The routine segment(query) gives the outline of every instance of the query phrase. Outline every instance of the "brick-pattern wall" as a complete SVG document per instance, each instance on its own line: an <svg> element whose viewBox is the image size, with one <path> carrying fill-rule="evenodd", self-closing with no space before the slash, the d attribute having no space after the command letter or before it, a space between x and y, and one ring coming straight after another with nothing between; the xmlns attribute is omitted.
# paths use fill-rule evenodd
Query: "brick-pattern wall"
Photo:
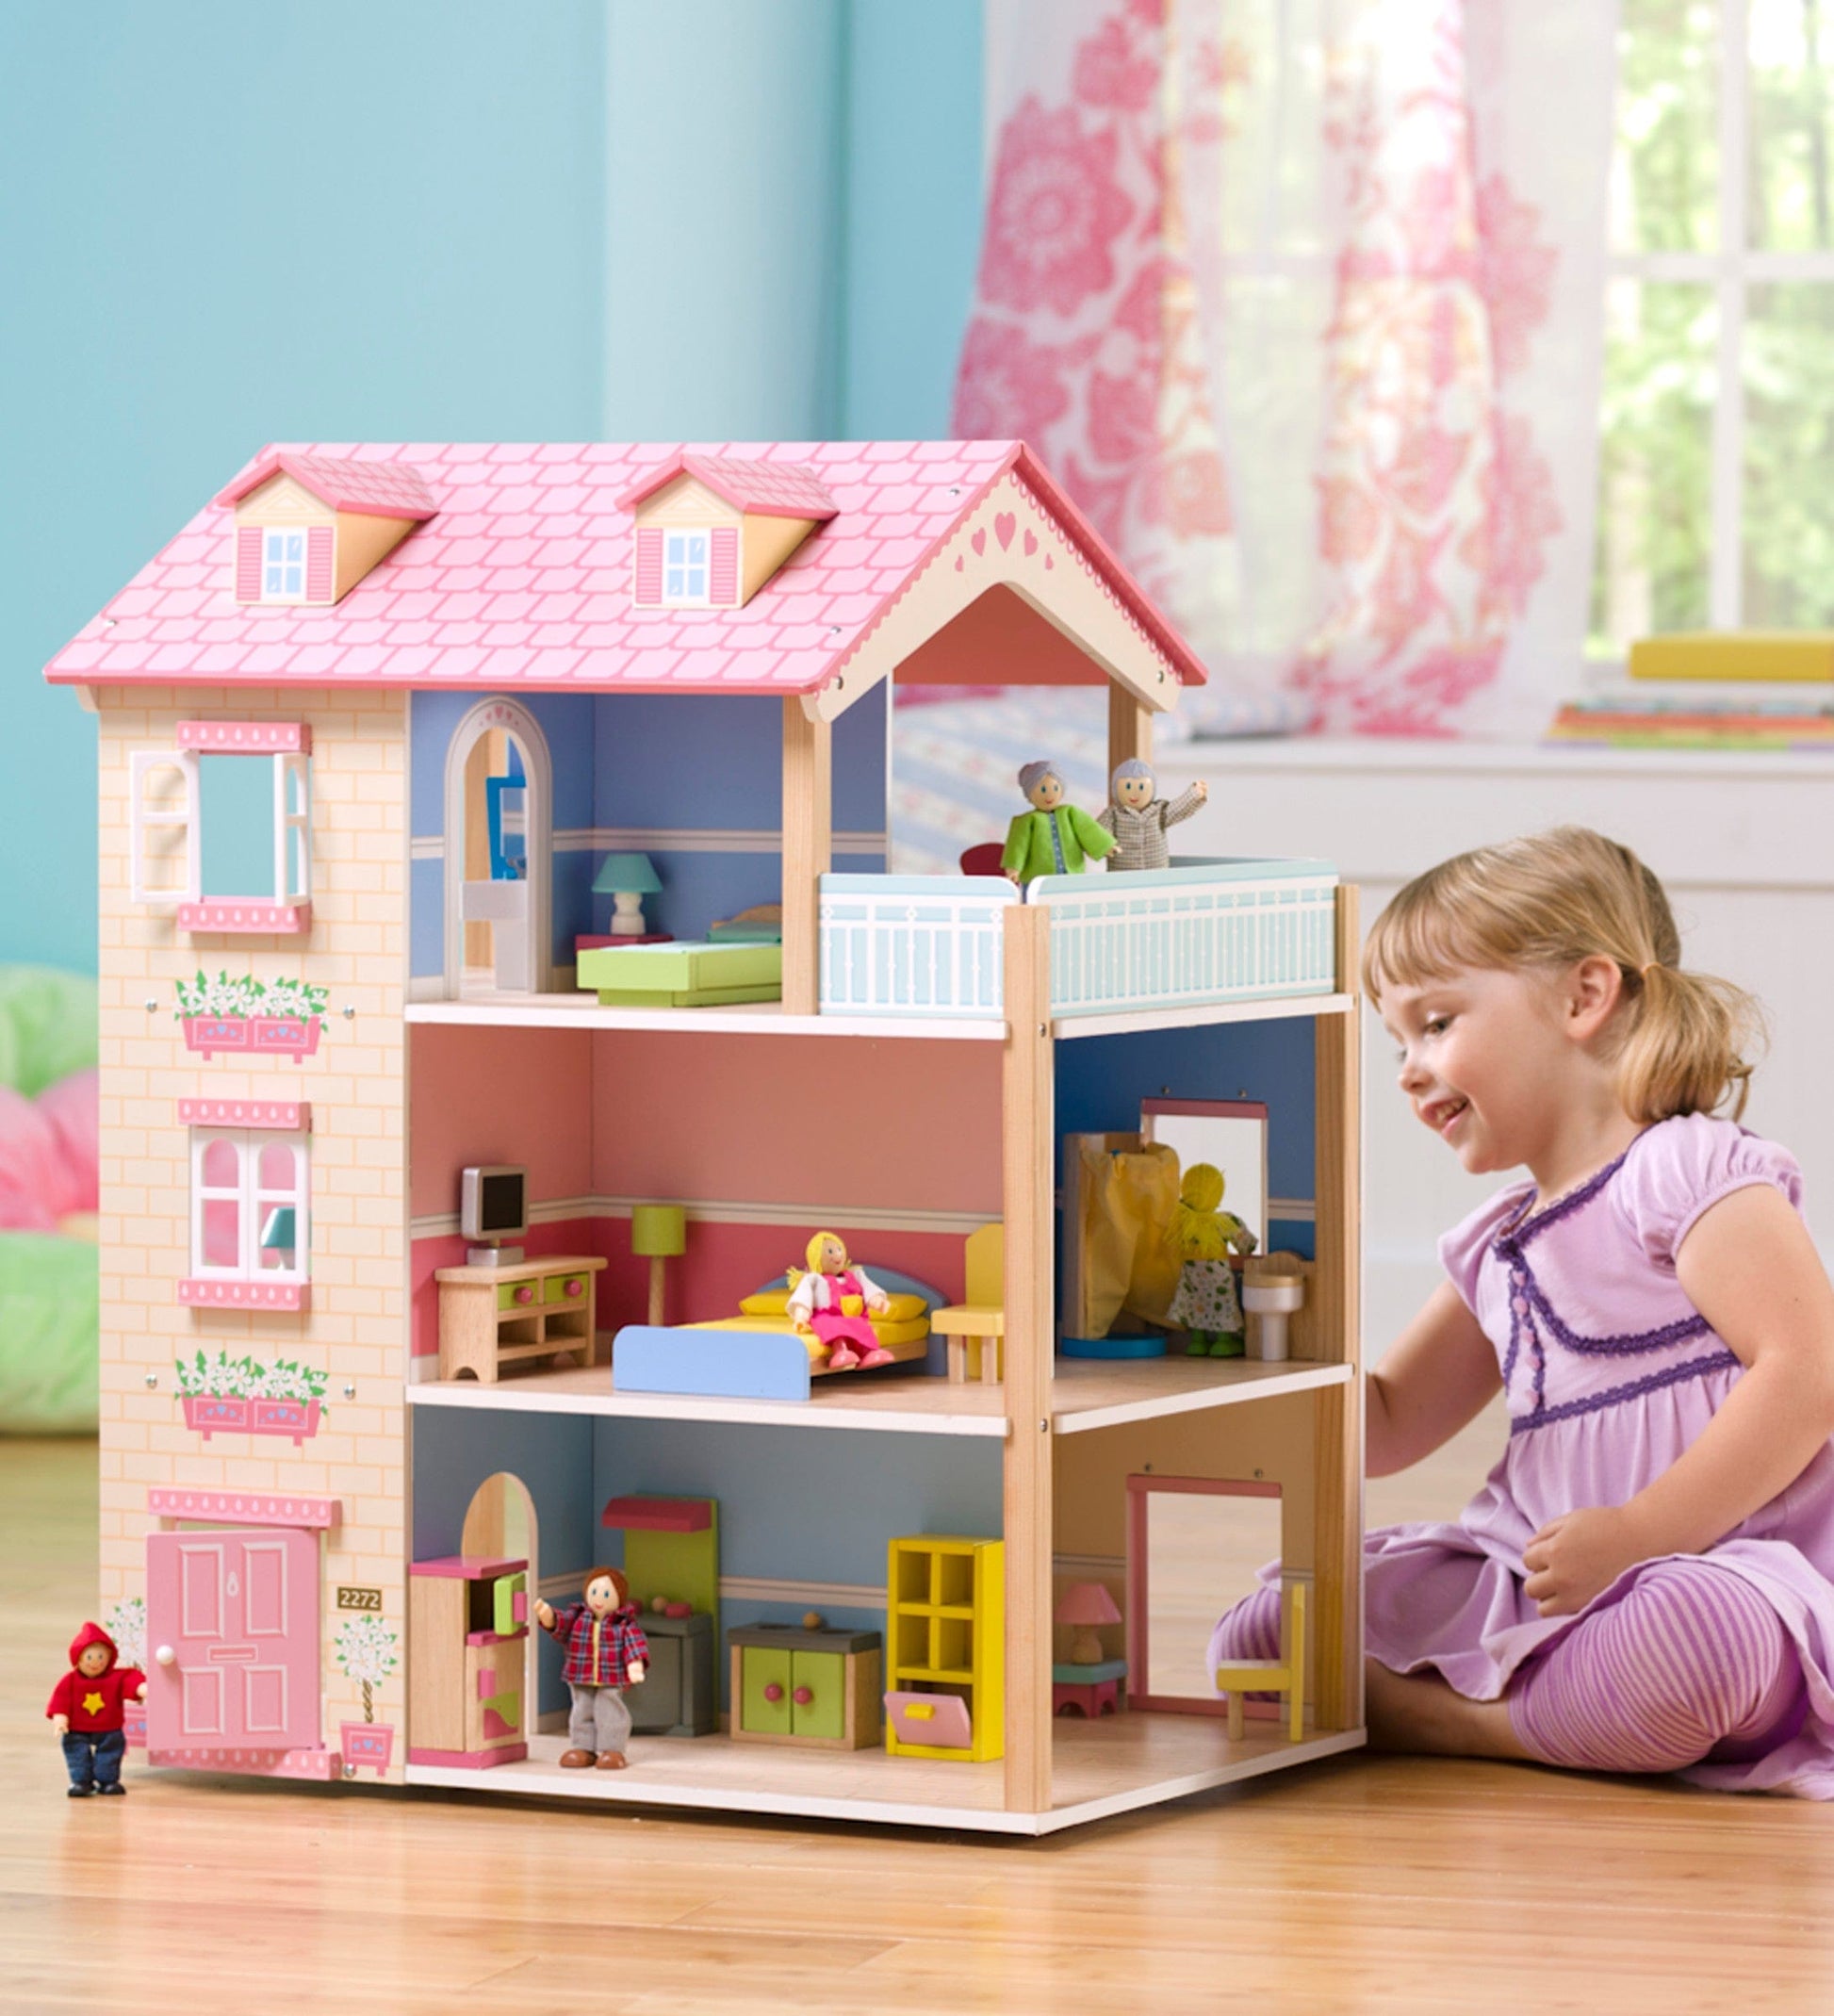
<svg viewBox="0 0 1834 2016"><path fill-rule="evenodd" d="M101 1605L144 1594L148 1488L172 1485L338 1498L344 1519L323 1541L321 1741L336 1750L340 1721L363 1719L360 1687L341 1675L333 1653L338 1584L381 1590L383 1621L399 1638L397 1669L375 1692L375 1719L396 1727L392 1776L399 1780L405 1746L406 1656L404 1380L406 1365L405 993L407 968L406 701L398 693L101 688L96 695L100 732ZM178 721L197 718L302 720L312 725L313 926L302 939L179 934L171 912L129 901L129 753L173 746ZM311 1102L311 1311L303 1315L183 1307L175 1285L189 1268L188 1136L176 1106L183 1098ZM327 1410L316 1434L297 1448L287 1436L219 1431L208 1443L183 1422L173 1362L202 1347L319 1366L328 1373ZM330 989L329 1021L313 1057L194 1056L175 1017L175 982L199 971L319 983Z"/></svg>

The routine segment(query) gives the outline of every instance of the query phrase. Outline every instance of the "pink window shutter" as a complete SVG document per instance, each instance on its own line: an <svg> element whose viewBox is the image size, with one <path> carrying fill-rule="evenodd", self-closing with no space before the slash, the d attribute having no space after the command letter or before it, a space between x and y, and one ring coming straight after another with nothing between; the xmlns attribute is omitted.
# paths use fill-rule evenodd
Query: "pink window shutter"
<svg viewBox="0 0 1834 2016"><path fill-rule="evenodd" d="M307 541L306 598L314 602L330 601L333 595L333 563L334 534L331 526L315 526L308 529Z"/></svg>
<svg viewBox="0 0 1834 2016"><path fill-rule="evenodd" d="M710 582L710 599L715 606L730 606L738 600L737 584L738 533L735 527L713 528L712 534L712 559Z"/></svg>
<svg viewBox="0 0 1834 2016"><path fill-rule="evenodd" d="M261 597L263 533L259 526L244 526L237 528L236 548L236 598L242 602L257 602Z"/></svg>
<svg viewBox="0 0 1834 2016"><path fill-rule="evenodd" d="M663 534L660 529L640 529L636 534L636 567L635 600L641 606L657 606L662 600Z"/></svg>

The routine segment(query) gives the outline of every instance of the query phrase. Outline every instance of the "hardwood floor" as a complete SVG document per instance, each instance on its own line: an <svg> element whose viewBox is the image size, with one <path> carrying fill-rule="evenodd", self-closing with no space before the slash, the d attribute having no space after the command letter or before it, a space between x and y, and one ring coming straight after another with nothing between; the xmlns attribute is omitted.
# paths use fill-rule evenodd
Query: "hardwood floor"
<svg viewBox="0 0 1834 2016"><path fill-rule="evenodd" d="M488 2010L675 2016L753 2011L865 2012L1208 2011L1251 2004L1297 2010L1826 2010L1834 2000L1834 1811L1802 1802L1706 1795L1665 1785L1573 1778L1519 1767L1353 1757L1041 1842L607 1811L430 1791L359 1792L150 1776L130 1764L127 1800L71 1802L42 1708L76 1624L94 1611L94 1450L90 1444L0 1442L0 2010ZM1371 1519L1448 1514L1481 1474L1498 1430L1482 1423L1428 1467L1370 1490Z"/></svg>

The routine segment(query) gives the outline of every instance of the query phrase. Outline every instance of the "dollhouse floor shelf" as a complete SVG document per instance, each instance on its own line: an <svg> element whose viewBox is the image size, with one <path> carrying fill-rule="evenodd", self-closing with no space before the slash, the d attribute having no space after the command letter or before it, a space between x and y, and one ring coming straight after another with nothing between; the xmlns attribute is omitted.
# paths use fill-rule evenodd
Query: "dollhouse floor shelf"
<svg viewBox="0 0 1834 2016"><path fill-rule="evenodd" d="M995 1017L946 1018L859 1013L791 1014L777 1002L695 1009L600 1008L591 995L501 993L489 998L411 1002L404 1010L407 1023L453 1026L665 1030L703 1034L761 1034L1001 1042L1007 1036L1005 1019ZM1053 1034L1061 1040L1305 1016L1347 1014L1355 1007L1351 995L1330 993L1269 997L1229 1004L1067 1015L1054 1019Z"/></svg>
<svg viewBox="0 0 1834 2016"><path fill-rule="evenodd" d="M1004 1388L956 1385L942 1379L917 1376L827 1380L807 1402L778 1402L656 1394L618 1394L602 1368L539 1371L519 1376L512 1384L487 1386L469 1382L422 1382L406 1387L409 1403L631 1418L1005 1438ZM1053 1385L1053 1413L1058 1434L1065 1434L1345 1384L1351 1369L1339 1363L1169 1358L1143 1362L1058 1360Z"/></svg>
<svg viewBox="0 0 1834 2016"><path fill-rule="evenodd" d="M629 1748L631 1768L617 1775L561 1770L557 1762L566 1741L561 1736L532 1736L527 1761L488 1770L409 1765L409 1784L593 1800L622 1806L678 1807L1040 1835L1361 1747L1363 1731L1333 1732L1288 1745L1272 1722L1253 1725L1241 1742L1230 1743L1220 1717L1131 1713L1087 1725L1067 1717L1053 1724L1053 1804L1045 1813L1006 1811L1002 1763L963 1764L889 1756L882 1748L823 1752L739 1742L723 1735L685 1740L634 1738Z"/></svg>

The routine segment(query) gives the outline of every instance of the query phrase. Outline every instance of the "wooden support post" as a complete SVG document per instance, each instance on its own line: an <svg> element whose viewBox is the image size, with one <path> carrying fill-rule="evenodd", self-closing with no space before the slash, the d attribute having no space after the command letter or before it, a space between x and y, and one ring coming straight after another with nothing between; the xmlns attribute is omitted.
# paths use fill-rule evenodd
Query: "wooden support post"
<svg viewBox="0 0 1834 2016"><path fill-rule="evenodd" d="M830 870L832 835L831 725L826 720L810 718L799 697L783 700L781 822L782 826L782 1005L786 1013L814 1015L819 1009L819 877Z"/></svg>
<svg viewBox="0 0 1834 2016"><path fill-rule="evenodd" d="M1053 1211L1054 1045L1050 1023L1048 912L1041 906L1013 905L1005 912L1004 994L1007 1029L1003 1074L1005 1276L1005 1389L1007 1421L1004 1481L1004 1530L1007 1591L1005 1805L1008 1811L1040 1812L1050 1809L1052 1793L1051 1657L1052 1631L1053 1489L1052 1419L1054 1215Z"/></svg>
<svg viewBox="0 0 1834 2016"><path fill-rule="evenodd" d="M1153 753L1153 710L1119 682L1111 681L1108 690L1108 743L1107 759L1109 774L1122 762L1135 758L1151 763Z"/></svg>
<svg viewBox="0 0 1834 2016"><path fill-rule="evenodd" d="M1355 1728L1363 1719L1363 1672L1360 1653L1362 1535L1360 1466L1363 1434L1360 1271L1361 1087L1360 1010L1315 1019L1316 1269L1314 1278L1319 1356L1351 1367L1351 1383L1320 1391L1315 1398L1316 1713L1320 1729ZM1337 992L1358 994L1358 891L1351 885L1337 892L1335 941Z"/></svg>

